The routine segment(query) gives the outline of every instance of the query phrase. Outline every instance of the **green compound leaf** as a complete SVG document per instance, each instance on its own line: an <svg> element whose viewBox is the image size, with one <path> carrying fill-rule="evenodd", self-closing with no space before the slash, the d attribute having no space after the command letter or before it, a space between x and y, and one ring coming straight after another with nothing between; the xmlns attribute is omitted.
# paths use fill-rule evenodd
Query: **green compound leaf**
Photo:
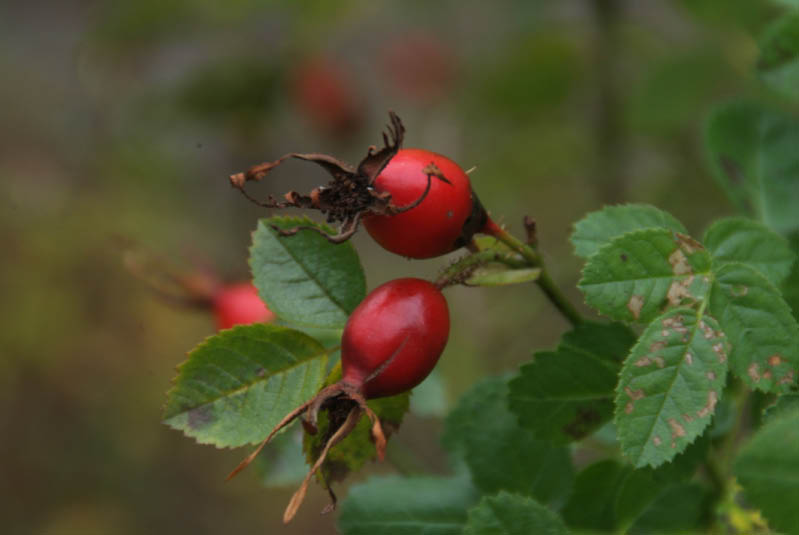
<svg viewBox="0 0 799 535"><path fill-rule="evenodd" d="M347 498L341 504L337 526L342 535L371 535L380 534L403 535L460 535L467 518L467 511L480 497L469 481L468 474L451 477L424 477L420 476L404 478L399 476L373 477L366 482L352 487Z"/></svg>
<svg viewBox="0 0 799 535"><path fill-rule="evenodd" d="M732 345L730 356L730 369L751 388L768 392L781 393L788 392L796 381L796 370L799 365L799 326L778 290L753 268L739 263L730 263L720 268L716 274L709 302L710 312L718 320Z"/></svg>
<svg viewBox="0 0 799 535"><path fill-rule="evenodd" d="M623 366L617 391L615 420L623 453L638 467L649 465L655 467L670 460L685 449L709 424L726 381L728 344L717 322L707 315L699 319L692 309L676 309L666 313L652 322L642 334Z"/></svg>
<svg viewBox="0 0 799 535"><path fill-rule="evenodd" d="M502 378L494 377L483 380L464 395L446 420L443 441L446 448L451 452L462 456L471 472L474 483L483 493L494 493L500 490L506 490L533 497L544 503L558 503L565 497L571 487L573 470L567 449L536 438L530 431L519 426L516 417L507 407L508 385Z"/></svg>
<svg viewBox="0 0 799 535"><path fill-rule="evenodd" d="M254 324L234 327L209 338L190 353L188 360L181 365L173 387L169 392L164 414L164 423L183 432L203 444L213 444L219 447L235 447L259 443L286 414L315 395L323 382L328 353L317 341L300 332L268 324Z"/></svg>
<svg viewBox="0 0 799 535"><path fill-rule="evenodd" d="M370 419L364 414L351 433L330 450L326 459L318 473L320 482L325 485L342 480L351 472L358 471L368 462L376 458L375 444L372 439ZM410 405L410 393L406 392L395 396L369 400L367 404L376 413L380 420L387 438L400 427L402 420ZM308 464L313 465L324 447L328 436L328 411L321 410L318 419L318 431L315 435L305 434L303 441L303 449ZM342 373L340 362L331 371L323 386L333 384L341 379Z"/></svg>
<svg viewBox="0 0 799 535"><path fill-rule="evenodd" d="M464 535L567 535L568 531L560 518L551 510L530 498L502 491L497 496L484 496L478 504L468 511L468 520L463 532Z"/></svg>
<svg viewBox="0 0 799 535"><path fill-rule="evenodd" d="M365 277L357 254L350 243L332 244L317 232L303 229L293 236L279 236L272 226L287 229L299 226L313 226L329 232L327 227L316 224L306 218L274 217L260 220L253 234L253 243L250 250L250 264L255 284L261 296L275 314L286 321L301 326L328 328L342 328L353 310L366 295Z"/></svg>
<svg viewBox="0 0 799 535"><path fill-rule="evenodd" d="M799 534L799 510L796 506L799 501L799 447L799 410L791 410L769 421L753 436L751 440L740 452L734 465L734 471L744 490L747 501L761 510L771 527L787 535Z"/></svg>
<svg viewBox="0 0 799 535"><path fill-rule="evenodd" d="M635 336L628 328L620 324L603 324L586 322L567 333L556 351L536 353L532 362L522 366L519 375L509 382L509 406L518 418L521 425L533 431L537 437L562 443L580 439L590 434L612 418L614 394L621 362L635 341Z"/></svg>
<svg viewBox="0 0 799 535"><path fill-rule="evenodd" d="M790 97L799 98L799 13L791 13L774 22L764 33L760 43L760 55L757 65L758 75L769 87Z"/></svg>
<svg viewBox="0 0 799 535"><path fill-rule="evenodd" d="M575 248L575 254L583 258L587 258L613 239L629 232L650 228L664 228L686 234L687 230L678 220L668 213L650 205L640 204L627 204L606 207L601 210L590 213L576 224L570 239Z"/></svg>
<svg viewBox="0 0 799 535"><path fill-rule="evenodd" d="M706 131L706 144L713 173L726 193L738 208L761 219L771 228L778 232L785 234L799 229L799 173L799 120L779 112L773 111L753 102L737 101L720 106L711 115Z"/></svg>
<svg viewBox="0 0 799 535"><path fill-rule="evenodd" d="M751 266L767 278L772 284L779 286L788 275L796 259L796 255L790 248L787 240L764 225L753 220L742 218L720 219L710 226L704 236L704 245L711 254L716 269L730 262L740 262Z"/></svg>
<svg viewBox="0 0 799 535"><path fill-rule="evenodd" d="M649 229L631 232L614 239L589 258L578 286L585 293L586 303L614 319L626 321L649 322L666 308L696 303L705 299L710 287L710 276L711 258L703 246L688 236L665 229Z"/></svg>

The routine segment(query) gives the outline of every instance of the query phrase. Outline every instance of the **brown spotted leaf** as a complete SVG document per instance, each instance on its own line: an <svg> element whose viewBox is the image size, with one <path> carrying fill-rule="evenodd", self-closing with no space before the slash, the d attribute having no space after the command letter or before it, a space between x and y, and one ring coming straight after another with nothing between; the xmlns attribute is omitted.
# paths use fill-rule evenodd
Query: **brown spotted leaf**
<svg viewBox="0 0 799 535"><path fill-rule="evenodd" d="M628 233L614 239L589 258L584 268L579 287L584 292L587 304L613 319L646 323L662 313L663 309L697 304L705 299L710 288L711 257L702 245L688 236L668 229L646 229Z"/></svg>
<svg viewBox="0 0 799 535"><path fill-rule="evenodd" d="M642 334L623 365L617 390L615 420L623 452L637 468L649 465L655 467L670 460L681 452L703 432L710 422L726 381L729 344L718 323L708 315L700 317L691 309L679 308L670 311L655 319Z"/></svg>
<svg viewBox="0 0 799 535"><path fill-rule="evenodd" d="M213 444L219 447L237 447L260 442L287 413L315 395L323 382L327 359L327 352L316 340L301 332L269 324L252 324L223 331L209 338L191 352L188 360L181 365L173 388L169 391L164 413L164 423L205 444Z"/></svg>
<svg viewBox="0 0 799 535"><path fill-rule="evenodd" d="M710 311L720 322L732 345L730 356L730 369L751 388L769 392L785 393L795 387L799 365L799 327L789 307L776 288L762 275L752 267L739 263L730 263L723 266L717 271L710 298Z"/></svg>

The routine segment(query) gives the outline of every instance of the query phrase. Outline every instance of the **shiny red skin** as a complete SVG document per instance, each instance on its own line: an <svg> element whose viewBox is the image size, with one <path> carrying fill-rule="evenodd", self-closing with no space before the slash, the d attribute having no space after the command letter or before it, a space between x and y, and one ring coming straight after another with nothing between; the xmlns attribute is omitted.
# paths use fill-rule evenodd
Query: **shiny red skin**
<svg viewBox="0 0 799 535"><path fill-rule="evenodd" d="M411 210L393 216L371 215L364 218L363 223L369 234L385 249L403 256L420 259L439 256L454 250L464 223L472 210L472 194L469 178L455 162L437 153L420 149L400 149L375 181L374 186L377 191L391 193L393 204L400 207L413 203L424 193L428 179L423 170L429 163L434 163L451 185L433 176L430 190L422 202Z"/></svg>
<svg viewBox="0 0 799 535"><path fill-rule="evenodd" d="M256 288L251 283L240 283L224 287L217 292L213 299L213 308L218 330L231 328L236 325L243 325L271 321L275 315L269 310L259 296Z"/></svg>
<svg viewBox="0 0 799 535"><path fill-rule="evenodd" d="M371 292L352 313L344 329L341 348L343 373L342 382L358 387L367 399L394 395L407 391L420 383L434 368L447 342L450 324L448 306L444 297L434 285L427 281L414 278L402 278L385 283Z"/></svg>

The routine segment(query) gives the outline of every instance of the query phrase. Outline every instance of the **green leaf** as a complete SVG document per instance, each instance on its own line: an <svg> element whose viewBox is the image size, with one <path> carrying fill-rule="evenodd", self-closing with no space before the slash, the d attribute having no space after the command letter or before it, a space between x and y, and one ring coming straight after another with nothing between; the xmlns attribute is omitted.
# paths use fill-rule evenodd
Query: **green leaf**
<svg viewBox="0 0 799 535"><path fill-rule="evenodd" d="M325 350L317 341L300 332L269 324L255 324L234 327L209 338L189 353L189 359L181 365L173 387L168 393L163 422L204 444L213 444L219 447L236 447L260 442L286 414L315 395L323 382L327 358Z"/></svg>
<svg viewBox="0 0 799 535"><path fill-rule="evenodd" d="M730 356L730 369L751 388L769 392L787 392L795 383L795 371L799 365L799 327L790 310L777 289L751 267L738 263L729 263L718 270L709 301L711 314L718 320L732 345Z"/></svg>
<svg viewBox="0 0 799 535"><path fill-rule="evenodd" d="M711 257L700 244L688 236L665 229L649 229L631 232L614 239L589 258L578 286L585 293L586 303L614 319L629 321L648 322L661 313L664 308L696 303L705 299L710 287Z"/></svg>
<svg viewBox="0 0 799 535"><path fill-rule="evenodd" d="M757 157L760 141L760 124L764 116L764 110L761 105L746 101L735 101L718 106L710 115L705 132L705 142L712 172L717 181L733 203L739 210L745 213L760 215L759 205L760 189Z"/></svg>
<svg viewBox="0 0 799 535"><path fill-rule="evenodd" d="M656 499L641 513L627 533L631 535L650 535L654 533L681 533L702 527L702 519L709 500L708 492L699 485L692 483L683 483L668 486L660 492Z"/></svg>
<svg viewBox="0 0 799 535"><path fill-rule="evenodd" d="M613 239L629 232L651 228L666 228L682 233L687 233L685 227L671 215L650 205L640 204L625 204L627 205L608 206L598 211L592 212L574 225L574 231L570 238L575 250L575 254L583 258L587 258Z"/></svg>
<svg viewBox="0 0 799 535"><path fill-rule="evenodd" d="M757 65L758 75L769 87L790 97L799 98L799 13L791 13L779 19L766 29L760 42L760 55Z"/></svg>
<svg viewBox="0 0 799 535"><path fill-rule="evenodd" d="M331 449L319 472L320 480L323 484L328 485L333 482L343 480L349 473L358 471L368 462L376 458L376 450L371 434L371 424L369 418L363 415L357 425L344 439ZM410 405L410 393L407 392L394 396L369 400L367 404L376 414L380 420L387 438L400 427L402 420ZM303 447L308 464L312 465L320 454L328 437L328 410L320 410L318 418L318 431L315 435L304 434ZM323 386L332 384L340 380L342 375L340 363L330 373Z"/></svg>
<svg viewBox="0 0 799 535"><path fill-rule="evenodd" d="M576 477L574 490L562 511L563 516L570 527L597 530L613 530L625 523L629 523L658 493L652 470L635 470L628 465L624 465L612 460L604 460L589 466L580 472Z"/></svg>
<svg viewBox="0 0 799 535"><path fill-rule="evenodd" d="M672 459L676 454L684 450L708 426L726 381L728 344L716 321L708 315L698 318L695 311L688 309L676 309L666 313L652 322L642 334L623 366L617 391L615 420L623 453L639 468L649 464L654 467Z"/></svg>
<svg viewBox="0 0 799 535"><path fill-rule="evenodd" d="M799 447L799 411L793 410L773 419L766 423L741 450L734 464L734 472L745 493L748 502L761 510L771 527L788 535L799 534L799 510L796 506L799 501Z"/></svg>
<svg viewBox="0 0 799 535"><path fill-rule="evenodd" d="M298 325L327 328L342 328L353 310L366 295L365 278L356 252L350 243L332 244L317 232L310 230L303 230L292 236L280 236L271 226L287 229L299 226L314 226L330 232L326 226L319 225L306 218L274 217L260 220L253 236L253 243L250 250L250 264L255 284L261 296L275 314L284 320Z"/></svg>
<svg viewBox="0 0 799 535"><path fill-rule="evenodd" d="M673 470L670 464L655 470L650 468L636 469L613 460L604 460L589 466L580 472L577 476L574 490L563 510L564 518L571 527L593 530L605 530L626 533L626 527L640 522L663 496L665 489L684 486L680 480L689 478L690 474ZM658 529L650 533L661 533Z"/></svg>
<svg viewBox="0 0 799 535"><path fill-rule="evenodd" d="M533 431L537 437L562 443L581 439L596 430L612 418L614 393L618 378L619 364L635 341L635 337L629 329L620 324L583 323L567 334L556 351L536 353L532 362L522 366L519 375L509 382L509 406L519 419L521 425Z"/></svg>
<svg viewBox="0 0 799 535"><path fill-rule="evenodd" d="M495 496L484 496L480 503L468 511L468 520L463 532L464 535L567 535L567 530L561 519L553 512L529 497L517 495L503 491Z"/></svg>
<svg viewBox="0 0 799 535"><path fill-rule="evenodd" d="M494 265L478 268L465 282L470 285L477 286L500 286L525 283L537 280L541 272L540 268L509 269L505 266Z"/></svg>
<svg viewBox="0 0 799 535"><path fill-rule="evenodd" d="M625 325L617 322L603 323L586 321L564 334L558 348L593 355L608 361L622 362L637 338L636 334Z"/></svg>
<svg viewBox="0 0 799 535"><path fill-rule="evenodd" d="M775 231L786 234L799 229L799 210L795 210L799 203L799 151L795 150L799 142L799 120L780 112L775 112L756 103L737 101L720 106L711 116L706 131L706 143L714 175L733 202L741 210L759 217Z"/></svg>
<svg viewBox="0 0 799 535"><path fill-rule="evenodd" d="M571 486L573 470L568 450L538 439L528 430L520 427L515 416L507 407L508 385L502 378L492 377L482 381L465 394L446 420L443 441L448 450L463 457L471 472L474 483L483 493L492 493L503 490L531 496L544 503L557 503L563 499Z"/></svg>
<svg viewBox="0 0 799 535"><path fill-rule="evenodd" d="M789 412L799 410L799 393L791 393L787 394L784 394L778 397L773 405L766 408L763 415L765 421L769 421L774 418Z"/></svg>
<svg viewBox="0 0 799 535"><path fill-rule="evenodd" d="M790 248L787 240L764 225L753 220L742 218L719 219L707 229L704 238L704 245L713 257L715 269L730 262L739 262L749 265L761 273L773 284L779 286L788 275L796 259L796 255Z"/></svg>
<svg viewBox="0 0 799 535"><path fill-rule="evenodd" d="M341 504L337 527L343 535L372 535L379 534L402 535L460 535L467 518L467 509L478 499L478 495L465 474L454 477L411 477L405 478L398 476L373 477L365 483L351 487L348 497Z"/></svg>

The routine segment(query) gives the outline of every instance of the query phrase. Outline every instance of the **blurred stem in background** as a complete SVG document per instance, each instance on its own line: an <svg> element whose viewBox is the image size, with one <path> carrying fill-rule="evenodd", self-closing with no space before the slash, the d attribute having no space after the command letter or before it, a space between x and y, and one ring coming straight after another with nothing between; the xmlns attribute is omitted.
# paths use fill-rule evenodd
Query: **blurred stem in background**
<svg viewBox="0 0 799 535"><path fill-rule="evenodd" d="M624 156L626 141L625 129L623 124L621 80L619 75L620 37L620 23L623 13L622 0L589 0L593 13L596 30L595 39L595 59L594 64L597 95L594 122L597 164L595 172L598 198L604 203L618 202L624 195L626 181L624 174Z"/></svg>

